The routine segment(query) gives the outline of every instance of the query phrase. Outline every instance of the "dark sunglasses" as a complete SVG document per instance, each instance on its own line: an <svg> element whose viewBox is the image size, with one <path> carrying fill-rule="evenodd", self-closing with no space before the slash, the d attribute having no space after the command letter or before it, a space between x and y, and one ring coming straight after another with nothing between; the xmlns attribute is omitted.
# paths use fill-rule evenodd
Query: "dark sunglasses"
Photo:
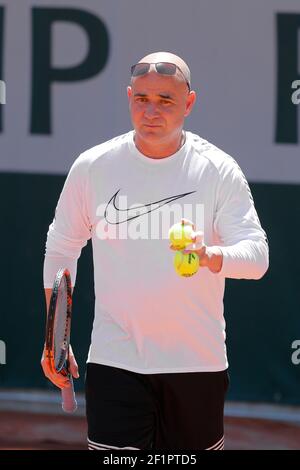
<svg viewBox="0 0 300 470"><path fill-rule="evenodd" d="M175 64L167 62L147 63L141 63L143 62L135 64L131 68L131 76L134 77L140 76L144 75L148 73L151 65L155 65L156 72L163 75L175 75L177 70L178 69L184 78L187 84L187 85L190 92L190 83L185 76L181 69Z"/></svg>

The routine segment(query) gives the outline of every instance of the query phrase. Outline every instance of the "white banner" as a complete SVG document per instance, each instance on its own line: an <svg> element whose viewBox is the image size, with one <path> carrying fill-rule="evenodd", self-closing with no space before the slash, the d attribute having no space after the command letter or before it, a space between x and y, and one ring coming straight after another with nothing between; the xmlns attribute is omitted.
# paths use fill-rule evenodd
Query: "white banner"
<svg viewBox="0 0 300 470"><path fill-rule="evenodd" d="M174 52L183 57L190 66L192 74L192 86L198 93L198 101L185 127L211 141L233 156L237 160L250 181L300 183L300 129L298 123L300 95L300 32L300 0L84 0L3 0L0 7L0 79L6 84L6 104L1 104L0 172L66 173L74 160L83 150L131 129L126 95L130 66L149 52L164 50Z"/></svg>

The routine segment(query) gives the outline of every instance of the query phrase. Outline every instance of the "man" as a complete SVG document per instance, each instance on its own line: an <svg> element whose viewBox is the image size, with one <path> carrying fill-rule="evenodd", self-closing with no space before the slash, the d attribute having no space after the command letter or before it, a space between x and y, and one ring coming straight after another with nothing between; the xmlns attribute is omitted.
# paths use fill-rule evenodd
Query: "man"
<svg viewBox="0 0 300 470"><path fill-rule="evenodd" d="M190 72L186 62L172 53L160 52L148 55L132 68L131 84L127 90L132 121L134 130L84 152L73 164L58 202L55 219L49 229L44 269L44 282L48 304L55 272L62 266L69 268L75 285L77 259L88 239L92 237L95 278L95 316L87 367L86 394L89 448L94 449L224 449L223 412L225 396L228 384L223 298L225 278L260 279L268 269L268 246L265 233L261 227L247 182L237 163L229 156L199 136L183 130L184 122L195 104L196 94L191 88ZM204 234L204 246L188 246L200 256L201 269L193 277L184 278L177 275L173 267L173 252L169 250L168 229L175 222L191 223L189 217ZM61 389L68 385L67 379L51 373L42 359L45 375ZM74 377L78 376L77 363L71 354L71 371Z"/></svg>

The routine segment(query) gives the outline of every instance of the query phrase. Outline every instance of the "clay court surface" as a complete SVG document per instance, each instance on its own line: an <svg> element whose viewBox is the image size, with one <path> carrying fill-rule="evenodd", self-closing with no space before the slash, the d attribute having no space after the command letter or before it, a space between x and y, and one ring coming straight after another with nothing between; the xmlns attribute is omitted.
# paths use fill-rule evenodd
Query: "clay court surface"
<svg viewBox="0 0 300 470"><path fill-rule="evenodd" d="M81 416L73 416L24 412L7 411L3 410L0 413L0 449L11 450L31 449L60 450L86 450L86 429L85 418ZM248 418L225 416L225 426L226 450L256 450L260 449L281 450L291 450L300 449L300 423L283 422L272 419Z"/></svg>

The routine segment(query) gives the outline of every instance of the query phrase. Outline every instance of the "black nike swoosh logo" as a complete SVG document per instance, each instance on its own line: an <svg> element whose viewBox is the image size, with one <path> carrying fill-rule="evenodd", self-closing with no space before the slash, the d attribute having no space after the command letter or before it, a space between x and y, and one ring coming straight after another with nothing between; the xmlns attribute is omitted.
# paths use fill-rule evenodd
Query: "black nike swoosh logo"
<svg viewBox="0 0 300 470"><path fill-rule="evenodd" d="M105 219L108 224L116 225L127 222L142 216L159 209L165 205L170 203L178 199L180 199L196 192L197 191L193 191L165 198L158 201L138 206L131 208L120 209L116 204L116 199L121 189L119 189L111 198L107 204L104 214ZM110 215L114 215L117 220L108 220L114 217ZM144 209L143 213L140 212ZM139 212L137 215L137 210Z"/></svg>

